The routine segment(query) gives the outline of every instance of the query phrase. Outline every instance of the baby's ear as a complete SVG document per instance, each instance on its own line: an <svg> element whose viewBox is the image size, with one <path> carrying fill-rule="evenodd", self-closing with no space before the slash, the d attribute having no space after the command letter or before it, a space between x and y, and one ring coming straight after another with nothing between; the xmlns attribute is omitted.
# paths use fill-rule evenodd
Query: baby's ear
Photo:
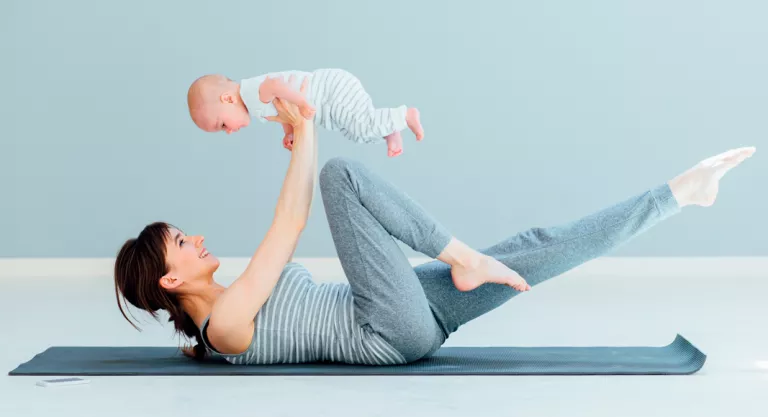
<svg viewBox="0 0 768 417"><path fill-rule="evenodd" d="M228 91L223 93L220 96L220 100L222 103L226 103L230 104L234 103L238 100L237 99L236 95L231 92Z"/></svg>

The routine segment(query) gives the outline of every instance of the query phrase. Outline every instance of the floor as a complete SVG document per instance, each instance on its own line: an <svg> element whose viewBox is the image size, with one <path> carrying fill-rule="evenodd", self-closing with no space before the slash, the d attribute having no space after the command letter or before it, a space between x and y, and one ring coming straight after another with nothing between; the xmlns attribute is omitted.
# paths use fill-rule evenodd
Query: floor
<svg viewBox="0 0 768 417"><path fill-rule="evenodd" d="M6 336L0 348L0 366L5 374L0 382L0 416L163 416L442 416L674 416L767 416L768 407L762 403L768 388L768 334L766 330L768 282L754 271L735 271L727 276L677 273L673 276L643 276L631 270L621 275L573 276L566 274L540 286L462 328L448 340L448 345L664 345L680 332L709 356L702 371L690 376L539 377L277 377L91 377L88 385L52 388L36 387L37 377L7 377L7 372L51 345L177 345L168 328L140 315L145 325L141 334L125 322L116 307L111 277L77 279L49 277L0 280L0 323Z"/></svg>

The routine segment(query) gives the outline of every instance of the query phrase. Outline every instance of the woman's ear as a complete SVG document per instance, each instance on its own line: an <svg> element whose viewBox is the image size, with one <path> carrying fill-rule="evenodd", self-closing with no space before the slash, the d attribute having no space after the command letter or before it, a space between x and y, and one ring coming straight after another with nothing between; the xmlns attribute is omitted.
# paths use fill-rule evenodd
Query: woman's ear
<svg viewBox="0 0 768 417"><path fill-rule="evenodd" d="M173 275L169 273L160 278L160 284L161 287L167 290L172 290L178 288L182 284L182 280L179 279Z"/></svg>

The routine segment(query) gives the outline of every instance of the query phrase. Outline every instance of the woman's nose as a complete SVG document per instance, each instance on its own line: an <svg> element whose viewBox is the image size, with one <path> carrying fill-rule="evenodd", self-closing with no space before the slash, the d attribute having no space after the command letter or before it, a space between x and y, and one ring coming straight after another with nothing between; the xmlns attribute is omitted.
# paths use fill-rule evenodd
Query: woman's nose
<svg viewBox="0 0 768 417"><path fill-rule="evenodd" d="M206 239L202 236L196 236L195 245L196 247L200 247L204 241Z"/></svg>

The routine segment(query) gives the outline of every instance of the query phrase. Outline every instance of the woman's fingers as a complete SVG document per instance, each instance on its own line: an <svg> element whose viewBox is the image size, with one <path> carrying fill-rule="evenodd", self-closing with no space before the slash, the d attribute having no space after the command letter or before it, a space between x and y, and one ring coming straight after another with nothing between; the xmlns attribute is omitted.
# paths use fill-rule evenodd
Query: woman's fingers
<svg viewBox="0 0 768 417"><path fill-rule="evenodd" d="M278 98L273 99L273 103L278 113L276 116L263 116L268 121L276 122L281 123L287 123L283 114L285 108L282 101Z"/></svg>
<svg viewBox="0 0 768 417"><path fill-rule="evenodd" d="M282 99L278 98L274 98L273 100L274 105L279 114L286 111L286 106Z"/></svg>
<svg viewBox="0 0 768 417"><path fill-rule="evenodd" d="M302 81L302 83L300 89L301 94L303 95L305 94L308 83L308 77L304 77Z"/></svg>

